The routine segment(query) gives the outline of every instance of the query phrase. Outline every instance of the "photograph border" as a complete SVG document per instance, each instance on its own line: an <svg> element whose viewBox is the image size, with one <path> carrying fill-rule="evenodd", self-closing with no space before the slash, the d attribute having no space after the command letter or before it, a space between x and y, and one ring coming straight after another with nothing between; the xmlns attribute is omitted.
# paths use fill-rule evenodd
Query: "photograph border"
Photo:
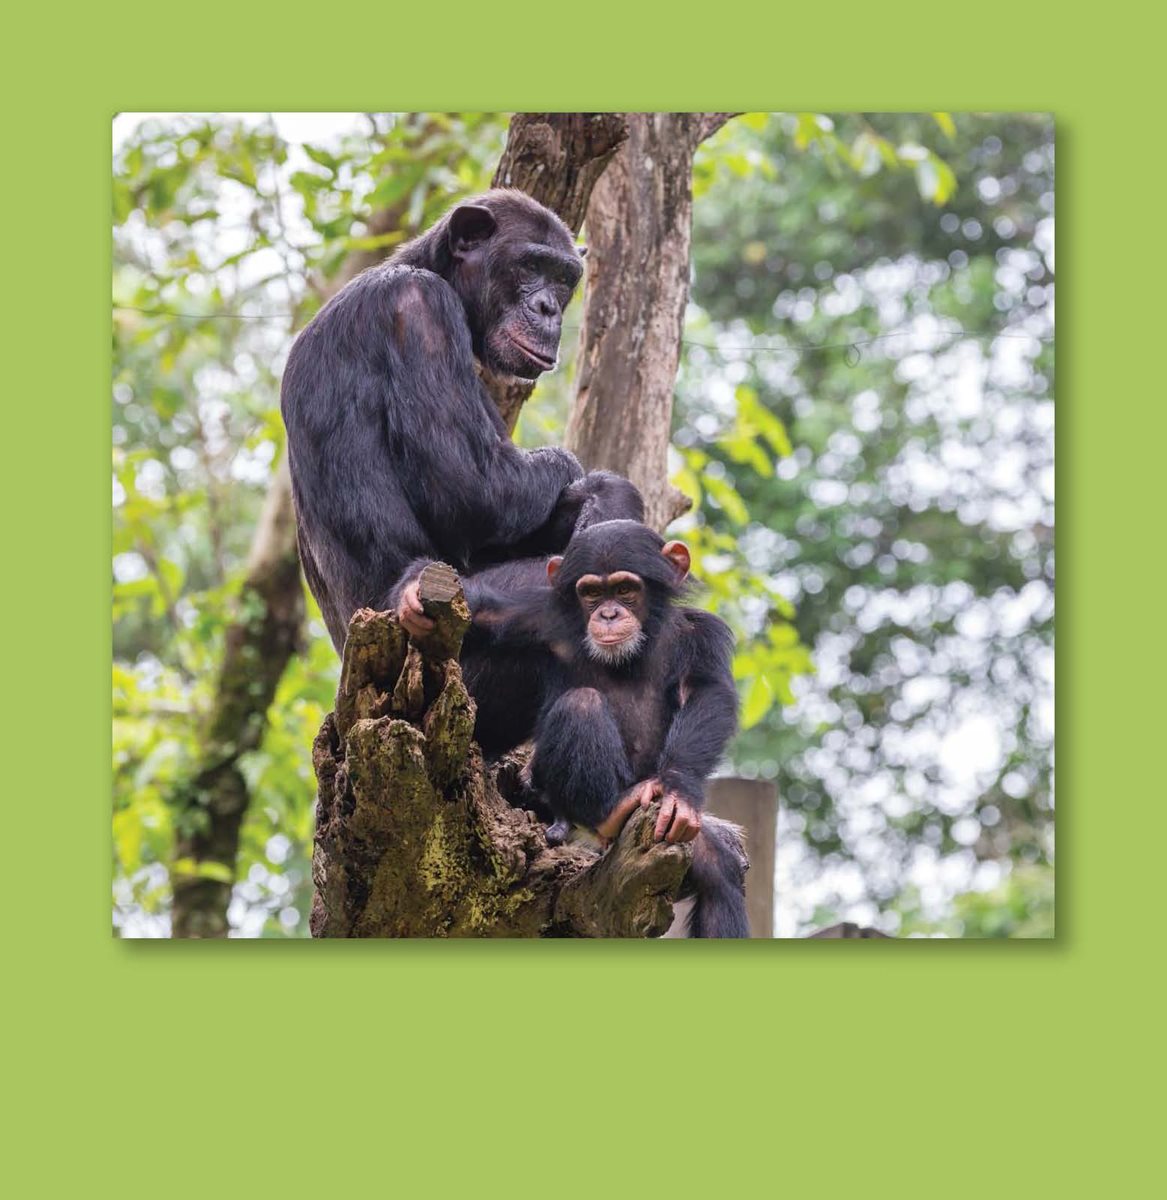
<svg viewBox="0 0 1167 1200"><path fill-rule="evenodd" d="M1148 536L1127 515L1141 490L1155 485L1165 416L1139 365L1143 328L1163 309L1150 281L1130 278L1154 223L1163 156L1148 140L1154 37L1134 38L1129 56L1103 69L1093 32L1062 33L1071 17L990 2L965 15L928 4L782 11L757 2L693 15L598 2L571 12L515 4L504 28L482 6L347 16L331 45L312 33L322 16L305 4L263 12L213 1L173 17L136 3L80 16L66 38L38 13L41 54L20 55L7 84L12 177L4 195L12 349L5 500L10 519L9 692L20 692L21 737L9 747L10 985L16 994L9 1085L21 1102L8 1170L54 1185L116 1180L130 1192L153 1182L174 1193L297 1194L361 1182L402 1195L545 1181L568 1194L597 1187L691 1192L752 1178L761 1186L833 1196L848 1188L1010 1195L1140 1178L1154 1107L1134 1104L1157 989L1143 944L1161 809L1157 775L1141 765L1159 706L1145 669L1158 565L1143 588L1125 572L1146 559ZM115 110L203 110L216 99L225 110L925 109L1053 110L1058 123L1058 213L1066 274L1056 381L1063 559L1058 601L1061 798L1056 939L1017 944L793 941L671 945L629 942L149 943L113 939L109 916L109 440L110 120ZM440 68L424 61L421 46L441 50Z"/></svg>

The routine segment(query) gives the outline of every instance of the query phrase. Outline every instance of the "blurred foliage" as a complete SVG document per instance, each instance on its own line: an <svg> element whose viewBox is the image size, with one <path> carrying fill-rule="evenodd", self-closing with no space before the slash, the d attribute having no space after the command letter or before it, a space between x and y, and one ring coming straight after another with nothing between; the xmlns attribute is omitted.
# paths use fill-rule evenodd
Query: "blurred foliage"
<svg viewBox="0 0 1167 1200"><path fill-rule="evenodd" d="M197 760L202 724L213 694L225 627L236 613L243 566L264 493L283 444L277 385L290 338L312 315L347 256L408 238L428 226L455 199L486 186L505 139L506 118L487 115L371 115L353 118L351 131L322 145L281 135L277 120L174 117L140 122L116 148L114 172L113 387L114 799L115 925L137 933L164 933L174 816L167 800ZM261 748L241 764L253 798L243 832L232 924L248 934L307 934L313 787L309 747L334 695L338 663L315 606L310 604L309 645L281 681ZM382 238L367 236L370 214L391 207L393 231Z"/></svg>
<svg viewBox="0 0 1167 1200"><path fill-rule="evenodd" d="M736 743L737 769L776 779L780 791L779 880L782 933L840 919L876 921L893 932L1052 933L1053 333L1053 125L1044 115L849 114L832 118L803 114L732 121L699 156L694 238L695 283L678 398L675 441L685 463L695 447L721 465L743 503L703 505L697 519L735 546L719 568L733 581L742 566L766 577L797 608L796 629L813 652L816 672L794 680L795 704L768 710ZM780 419L795 449L771 473L754 469L724 437L746 395Z"/></svg>
<svg viewBox="0 0 1167 1200"><path fill-rule="evenodd" d="M1053 930L1049 704L1052 687L1052 342L1052 272L1052 124L1037 116L746 114L701 149L695 168L694 286L677 395L674 481L696 504L677 528L691 545L705 603L736 626L744 731L732 751L736 770L777 779L784 800L779 851L779 930L787 934L839 919L876 920L898 932L973 936L1044 935ZM351 255L382 253L424 228L453 201L486 185L505 138L505 116L472 114L128 118L115 130L113 346L115 927L132 934L165 933L173 817L167 799L192 764L258 508L282 445L277 384L288 345ZM230 919L240 934L305 935L313 793L308 748L335 689L336 659L313 606L308 649L284 675L262 747L242 764L252 793ZM543 381L516 434L526 445L560 440L575 373L569 332L563 370Z"/></svg>

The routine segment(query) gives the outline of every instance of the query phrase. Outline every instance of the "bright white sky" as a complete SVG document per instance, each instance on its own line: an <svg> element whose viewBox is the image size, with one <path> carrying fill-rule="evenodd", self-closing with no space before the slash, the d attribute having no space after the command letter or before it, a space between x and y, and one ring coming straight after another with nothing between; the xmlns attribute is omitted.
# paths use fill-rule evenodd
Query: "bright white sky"
<svg viewBox="0 0 1167 1200"><path fill-rule="evenodd" d="M273 118L281 136L293 143L307 142L313 144L325 142L353 128L361 119L361 113L263 113L231 112L227 113L188 113L182 115L199 116L217 116L230 119L237 119L257 124ZM147 119L173 117L174 113L142 112L136 113L122 112L113 119L113 147L117 149L133 129Z"/></svg>

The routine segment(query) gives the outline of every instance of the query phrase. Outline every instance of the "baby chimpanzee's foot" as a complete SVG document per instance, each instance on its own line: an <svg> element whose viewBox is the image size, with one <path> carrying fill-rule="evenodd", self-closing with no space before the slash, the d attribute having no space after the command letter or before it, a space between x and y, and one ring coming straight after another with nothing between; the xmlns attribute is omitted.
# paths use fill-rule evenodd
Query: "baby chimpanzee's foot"
<svg viewBox="0 0 1167 1200"><path fill-rule="evenodd" d="M566 841L571 831L571 824L566 818L559 818L545 830L546 842L551 846L559 845Z"/></svg>

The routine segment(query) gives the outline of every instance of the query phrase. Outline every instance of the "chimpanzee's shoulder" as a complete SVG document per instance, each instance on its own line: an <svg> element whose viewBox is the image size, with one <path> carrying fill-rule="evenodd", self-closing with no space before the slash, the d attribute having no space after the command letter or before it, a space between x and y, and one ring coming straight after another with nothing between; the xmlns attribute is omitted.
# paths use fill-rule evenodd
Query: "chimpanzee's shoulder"
<svg viewBox="0 0 1167 1200"><path fill-rule="evenodd" d="M452 303L462 307L454 287L439 274L421 267L405 265L382 264L364 272L353 281L379 293L384 297L392 301L395 306L416 304L445 306Z"/></svg>
<svg viewBox="0 0 1167 1200"><path fill-rule="evenodd" d="M730 633L730 628L726 622L715 614L703 609L685 606L677 609L681 617L692 629L711 631L715 629Z"/></svg>
<svg viewBox="0 0 1167 1200"><path fill-rule="evenodd" d="M366 269L351 280L322 307L306 330L318 335L323 329L371 321L382 323L388 318L410 322L424 322L435 327L452 322L465 326L464 310L454 288L441 276L424 268L384 263Z"/></svg>
<svg viewBox="0 0 1167 1200"><path fill-rule="evenodd" d="M368 334L390 332L390 340L373 339L382 350L404 354L409 361L445 362L444 356L456 350L462 358L469 358L470 336L464 307L455 290L443 277L428 269L407 265L380 264L357 275L318 315L317 322L335 322L338 328L349 327L356 340L364 341Z"/></svg>
<svg viewBox="0 0 1167 1200"><path fill-rule="evenodd" d="M718 616L705 610L688 607L684 607L679 610L682 626L690 635L703 645L727 655L732 653L734 638L732 631L728 624Z"/></svg>

